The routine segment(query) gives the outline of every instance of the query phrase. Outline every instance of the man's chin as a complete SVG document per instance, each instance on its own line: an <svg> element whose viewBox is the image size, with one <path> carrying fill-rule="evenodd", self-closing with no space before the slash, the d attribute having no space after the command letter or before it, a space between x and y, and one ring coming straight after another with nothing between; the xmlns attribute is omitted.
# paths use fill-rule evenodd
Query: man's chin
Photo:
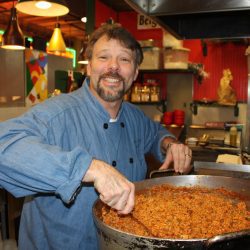
<svg viewBox="0 0 250 250"><path fill-rule="evenodd" d="M111 93L106 93L108 92L104 93L102 92L100 95L102 99L108 102L112 102L120 100L123 98L123 95L116 93L117 94Z"/></svg>

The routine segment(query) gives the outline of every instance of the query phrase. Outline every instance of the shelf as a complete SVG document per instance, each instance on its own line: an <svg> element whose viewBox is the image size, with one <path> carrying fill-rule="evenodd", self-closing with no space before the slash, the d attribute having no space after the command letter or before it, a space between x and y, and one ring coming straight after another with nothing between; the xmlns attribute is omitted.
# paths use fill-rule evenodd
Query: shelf
<svg viewBox="0 0 250 250"><path fill-rule="evenodd" d="M191 109L193 114L196 115L198 114L198 106L213 107L218 107L229 108L234 109L234 115L236 118L239 114L239 110L238 103L237 103L234 105L226 105L220 104L216 102L206 102L208 103L195 101L194 102L190 104Z"/></svg>
<svg viewBox="0 0 250 250"><path fill-rule="evenodd" d="M163 101L155 102L131 102L131 101L129 102L135 105L150 106L157 106L157 107L161 106L162 107L161 111L159 108L159 111L163 113L166 111L166 101L162 100Z"/></svg>
<svg viewBox="0 0 250 250"><path fill-rule="evenodd" d="M162 102L131 102L132 104L139 105L162 105L163 104L163 100Z"/></svg>
<svg viewBox="0 0 250 250"><path fill-rule="evenodd" d="M192 70L188 69L139 69L139 73L147 74L148 73L195 73Z"/></svg>
<svg viewBox="0 0 250 250"><path fill-rule="evenodd" d="M192 129L197 129L212 130L225 130L225 128L219 127L210 127L202 125L190 125L189 128Z"/></svg>

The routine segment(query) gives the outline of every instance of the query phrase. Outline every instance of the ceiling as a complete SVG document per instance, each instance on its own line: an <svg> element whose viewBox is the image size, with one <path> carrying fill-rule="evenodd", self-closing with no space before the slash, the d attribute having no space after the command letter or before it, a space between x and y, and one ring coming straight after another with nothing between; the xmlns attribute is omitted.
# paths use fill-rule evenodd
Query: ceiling
<svg viewBox="0 0 250 250"><path fill-rule="evenodd" d="M138 12L143 13L151 18L163 28L169 31L176 37L180 39L231 39L244 40L250 37L250 0L212 0L208 1L194 0L186 0L184 5L183 1L169 0L160 0L156 1L148 0L125 0Z"/></svg>
<svg viewBox="0 0 250 250"><path fill-rule="evenodd" d="M67 45L70 46L72 41L75 39L83 40L85 33L85 24L81 21L81 17L86 16L86 2L92 0L66 0L68 6L70 11L67 15L59 17L58 21L60 25L64 39ZM57 18L55 17L44 17L34 16L25 14L18 12L18 21L21 28L25 36L34 37L39 37L48 41L52 35L53 31ZM10 10L13 5L13 1L7 0L0 0L0 29L5 30L8 24L10 17ZM111 8L118 12L122 11L133 10L122 0L99 0ZM15 3L18 1L14 1L14 5Z"/></svg>

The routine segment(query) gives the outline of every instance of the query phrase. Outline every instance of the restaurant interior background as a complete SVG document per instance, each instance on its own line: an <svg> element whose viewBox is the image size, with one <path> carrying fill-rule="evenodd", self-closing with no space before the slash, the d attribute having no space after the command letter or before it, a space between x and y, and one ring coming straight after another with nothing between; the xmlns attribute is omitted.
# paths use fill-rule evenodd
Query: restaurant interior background
<svg viewBox="0 0 250 250"><path fill-rule="evenodd" d="M18 21L23 33L26 37L26 51L11 51L0 48L0 56L2 63L0 70L0 121L19 115L34 105L51 96L54 90L59 88L62 92L66 92L69 82L75 82L80 85L85 75L85 65L78 64L77 60L88 35L96 28L110 20L120 23L134 35L138 41L147 41L151 38L154 42L153 46L160 49L160 53L153 52L159 63L151 69L146 67L136 81L142 83L153 79L161 85L161 102L157 105L138 103L145 113L155 120L159 120L165 111L172 112L179 109L185 111L185 120L181 130L183 141L189 137L202 137L204 133L209 134L216 139L224 137L225 144L229 144L229 131L212 129L212 133L205 125L212 122L222 122L244 124L240 128L240 150L249 151L247 121L248 104L248 65L246 53L249 41L248 37L238 38L231 37L227 38L208 38L182 39L182 47L189 50L188 61L189 69L165 69L164 62L165 38L171 36L170 31L155 25L154 21L144 16L146 21L141 25L139 19L142 15L136 11L125 1L99 0L94 1L87 0L83 1L67 1L70 12L66 15L58 17L45 17L29 15L17 12ZM230 69L233 76L231 84L236 94L237 101L236 105L217 105L218 96L217 92L224 69ZM51 53L45 48L52 34L56 22L60 23L60 27L67 47L66 53ZM10 8L18 2L12 1L0 0L0 28L3 32L7 27L10 17ZM204 78L197 69L201 69L209 76ZM89 20L85 23L80 20L84 15ZM198 129L193 125L201 125Z"/></svg>
<svg viewBox="0 0 250 250"><path fill-rule="evenodd" d="M212 139L220 143L217 148L207 145L205 140L206 147L193 148L193 154L198 160L215 161L219 153L229 152L237 155L243 151L249 153L249 122L250 112L248 96L249 82L248 78L250 61L247 51L250 35L239 38L232 37L236 29L232 29L231 38L223 38L219 37L213 38L191 38L182 40L182 46L189 51L188 61L189 69L165 69L164 64L164 51L168 48L164 47L164 38L169 37L170 31L155 25L155 22L138 12L128 5L127 1L107 0L66 0L70 11L67 15L58 17L44 17L29 15L17 12L18 21L21 29L26 38L26 51L12 51L0 48L0 122L21 114L36 104L52 96L55 89L61 89L61 92L67 92L69 84L75 82L80 85L85 76L85 69L86 65L78 64L77 61L85 44L86 38L93 30L108 21L118 22L130 31L138 41L154 41L153 47L161 49L144 48L145 54L149 49L155 56L152 61L157 61L155 68L142 69L136 82L144 83L152 79L160 84L162 101L154 103L137 103L151 119L159 120L165 111L172 112L176 110L184 111L185 116L184 125L168 124L167 128L176 133L183 142L190 137L202 138L204 134L209 134ZM231 84L236 93L237 101L236 105L219 105L217 92L225 69L230 69L233 77ZM49 42L56 23L59 22L63 37L67 48L66 52L60 53L52 53L47 50L47 42ZM13 5L13 1L5 0L0 0L0 35L6 30L10 17L10 10ZM22 202L18 208L15 198L8 201L16 204L10 207L8 221L10 238L16 238L16 219L19 218ZM224 124L237 123L239 128L238 134L239 140L236 147L229 146L229 129L224 129ZM202 77L197 67L208 74L208 77ZM143 15L145 19L144 25L138 21ZM83 16L87 16L87 23L80 21ZM203 29L206 34L205 25Z"/></svg>

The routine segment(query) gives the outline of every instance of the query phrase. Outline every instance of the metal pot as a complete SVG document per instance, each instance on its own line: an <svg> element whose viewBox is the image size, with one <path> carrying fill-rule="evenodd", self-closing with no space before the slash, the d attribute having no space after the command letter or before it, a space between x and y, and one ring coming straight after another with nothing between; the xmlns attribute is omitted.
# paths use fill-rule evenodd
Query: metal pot
<svg viewBox="0 0 250 250"><path fill-rule="evenodd" d="M93 206L93 216L97 228L99 244L100 249L118 250L131 249L198 249L249 249L250 239L250 229L238 232L220 235L207 239L190 239L186 240L180 239L156 238L152 237L142 237L117 230L103 223L101 219L101 210L103 203L98 199ZM247 198L246 202L248 210L250 211L250 181L243 179L229 177L217 176L191 175L172 176L150 179L135 183L136 190L141 190L156 185L166 183L178 186L194 186L198 185L210 188L216 188L223 187L239 193Z"/></svg>

